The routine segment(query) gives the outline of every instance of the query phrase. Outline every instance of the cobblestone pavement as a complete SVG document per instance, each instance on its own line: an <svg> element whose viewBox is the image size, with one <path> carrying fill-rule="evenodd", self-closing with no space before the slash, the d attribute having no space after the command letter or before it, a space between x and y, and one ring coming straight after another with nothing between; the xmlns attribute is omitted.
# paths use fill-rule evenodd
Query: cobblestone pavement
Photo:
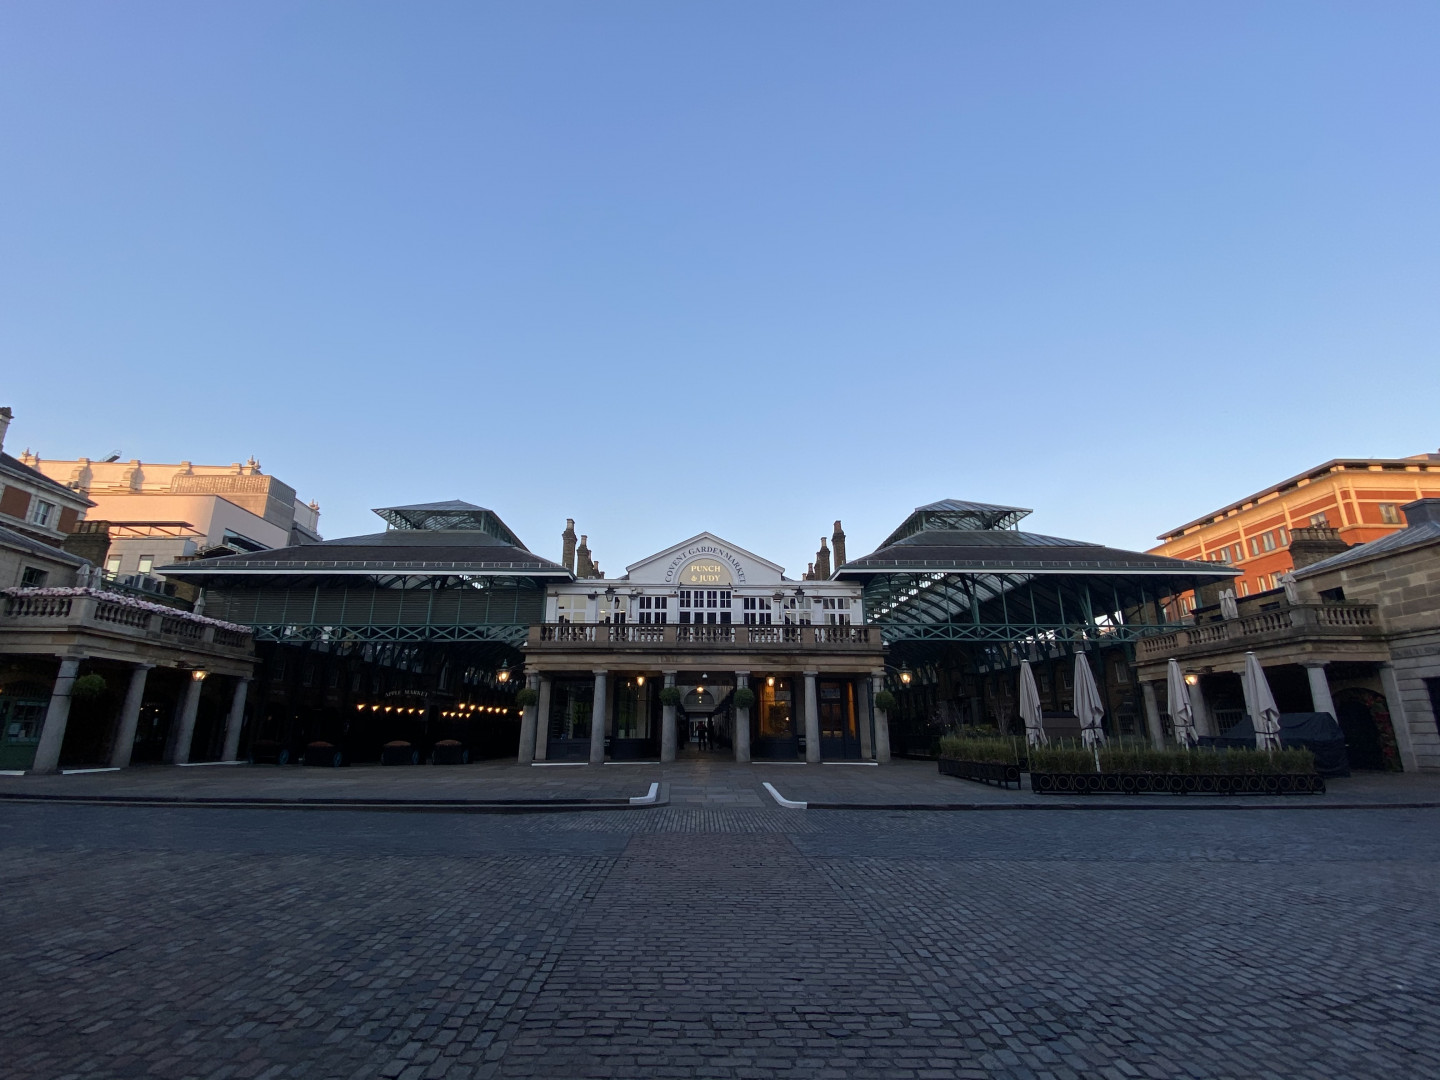
<svg viewBox="0 0 1440 1080"><path fill-rule="evenodd" d="M1045 813L811 812L695 803L648 810L489 816L0 804L0 969L5 972L0 1071L6 1078L541 1077L1013 1077L1017 1078L1424 1077L1440 1075L1440 1030L1433 1021L1440 988L1440 811L1396 809L1293 814L1076 811Z"/></svg>

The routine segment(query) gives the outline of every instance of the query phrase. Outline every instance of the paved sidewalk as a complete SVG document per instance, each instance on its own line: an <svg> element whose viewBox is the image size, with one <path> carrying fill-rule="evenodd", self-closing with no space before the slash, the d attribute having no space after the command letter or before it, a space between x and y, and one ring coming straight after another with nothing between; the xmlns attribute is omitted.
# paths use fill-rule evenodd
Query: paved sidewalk
<svg viewBox="0 0 1440 1080"><path fill-rule="evenodd" d="M72 796L95 799L301 803L334 800L370 804L502 803L555 804L581 800L602 804L646 795L652 783L660 783L660 801L683 806L777 810L779 805L764 785L768 782L786 799L810 804L813 809L1059 809L1082 807L1190 809L1224 807L1300 809L1383 806L1440 806L1440 774L1364 774L1328 781L1325 795L1254 796L1094 795L1038 795L940 775L935 762L898 760L887 765L766 763L738 764L720 755L686 757L665 766L657 762L528 766L499 761L456 766L318 768L236 765L183 768L143 766L121 771L48 776L0 777L0 798Z"/></svg>

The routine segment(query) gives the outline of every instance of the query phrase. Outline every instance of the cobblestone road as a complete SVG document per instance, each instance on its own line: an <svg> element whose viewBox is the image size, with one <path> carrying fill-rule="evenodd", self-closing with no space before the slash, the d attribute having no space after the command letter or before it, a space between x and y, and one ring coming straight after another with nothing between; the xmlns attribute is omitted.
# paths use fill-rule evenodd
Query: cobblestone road
<svg viewBox="0 0 1440 1080"><path fill-rule="evenodd" d="M687 806L603 813L490 816L0 805L0 971L4 971L0 1071L6 1078L111 1077L889 1077L1424 1077L1440 1075L1439 811L862 813Z"/></svg>

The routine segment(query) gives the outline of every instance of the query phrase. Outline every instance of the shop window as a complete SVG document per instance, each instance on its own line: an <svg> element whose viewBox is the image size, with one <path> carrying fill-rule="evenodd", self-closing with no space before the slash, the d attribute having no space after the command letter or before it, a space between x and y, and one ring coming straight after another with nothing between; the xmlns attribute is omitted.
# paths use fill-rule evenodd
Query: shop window
<svg viewBox="0 0 1440 1080"><path fill-rule="evenodd" d="M1382 523L1389 524L1400 524L1400 519L1397 505L1392 503L1380 503L1379 508Z"/></svg>
<svg viewBox="0 0 1440 1080"><path fill-rule="evenodd" d="M48 572L40 568L26 566L22 572L21 585L25 587L39 588L44 587L48 579Z"/></svg>

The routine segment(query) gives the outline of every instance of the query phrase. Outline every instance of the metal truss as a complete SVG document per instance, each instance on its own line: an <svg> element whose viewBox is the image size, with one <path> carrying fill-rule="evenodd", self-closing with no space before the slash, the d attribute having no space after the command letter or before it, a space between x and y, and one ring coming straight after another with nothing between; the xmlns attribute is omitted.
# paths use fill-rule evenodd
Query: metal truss
<svg viewBox="0 0 1440 1080"><path fill-rule="evenodd" d="M1181 628L1183 624L1134 624L1103 626L1058 626L1053 624L995 623L922 623L886 621L871 623L880 627L882 637L886 644L911 641L976 642L1014 644L1037 643L1064 643L1104 645L1131 643L1146 637L1168 633Z"/></svg>
<svg viewBox="0 0 1440 1080"><path fill-rule="evenodd" d="M251 628L255 640L285 643L322 642L463 642L492 641L518 647L527 639L529 624L466 624L444 625L324 624L288 623L284 624L257 624Z"/></svg>

